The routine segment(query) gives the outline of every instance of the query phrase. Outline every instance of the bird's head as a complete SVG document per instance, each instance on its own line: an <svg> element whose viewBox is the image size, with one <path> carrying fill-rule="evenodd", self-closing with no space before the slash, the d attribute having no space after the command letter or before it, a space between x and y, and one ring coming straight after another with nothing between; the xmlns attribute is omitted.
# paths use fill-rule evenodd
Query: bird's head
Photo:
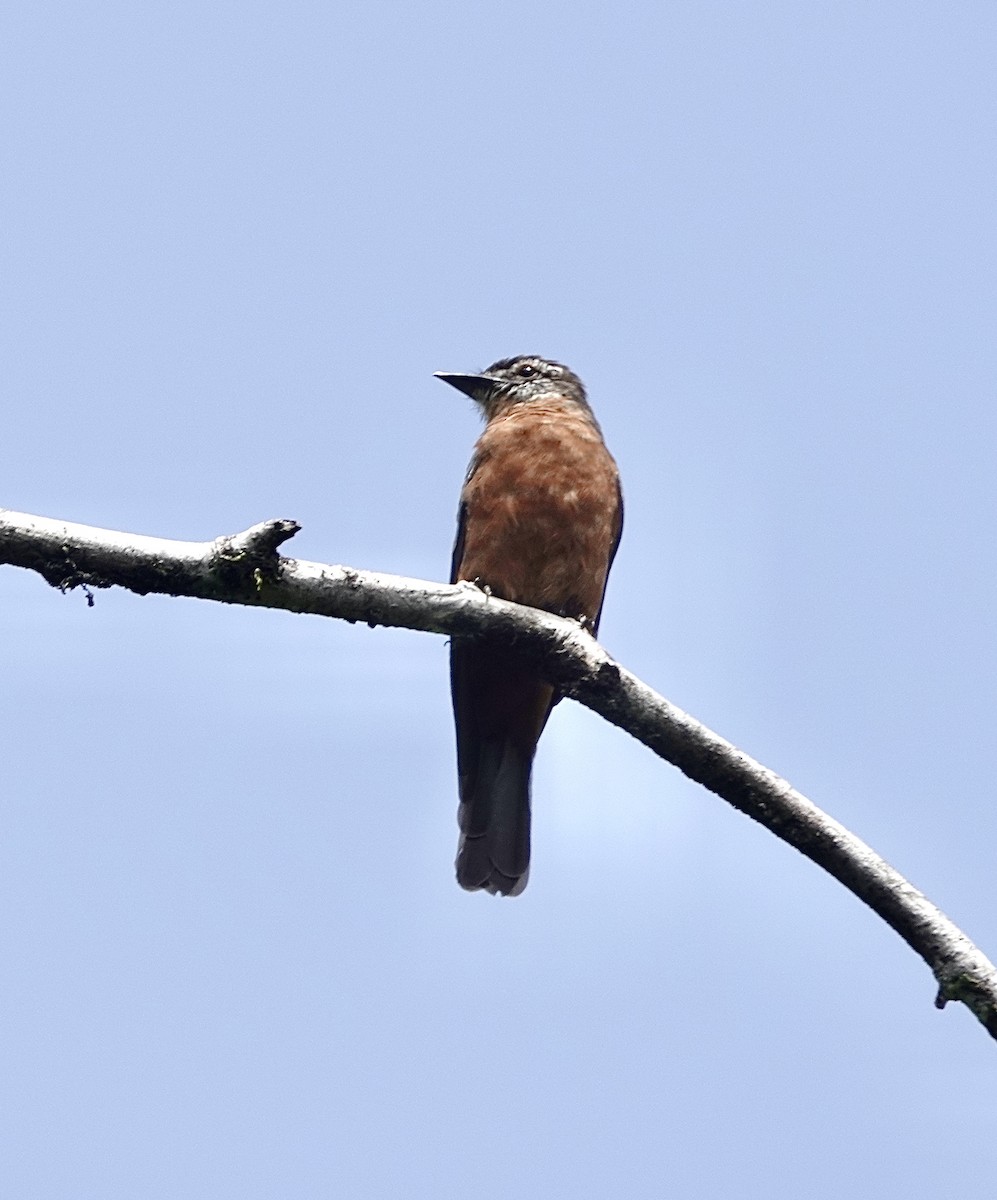
<svg viewBox="0 0 997 1200"><path fill-rule="evenodd" d="M481 406L488 417L509 406L530 403L558 397L577 404L588 412L589 407L584 386L578 376L562 364L535 356L518 356L497 361L481 373L473 374L437 372L435 376L469 396Z"/></svg>

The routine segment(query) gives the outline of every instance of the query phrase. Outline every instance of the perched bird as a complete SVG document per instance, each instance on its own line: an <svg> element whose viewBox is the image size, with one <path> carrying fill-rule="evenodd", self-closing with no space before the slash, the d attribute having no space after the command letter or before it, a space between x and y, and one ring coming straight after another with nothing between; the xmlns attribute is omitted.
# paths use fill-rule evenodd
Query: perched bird
<svg viewBox="0 0 997 1200"><path fill-rule="evenodd" d="M617 467L605 445L581 381L567 366L532 355L498 360L482 374L437 373L437 377L471 397L481 408L488 425L476 444L461 496L450 582L471 581L504 599L582 620L593 635L597 631L608 575L622 532L623 506ZM527 886L530 855L530 775L537 743L557 696L554 689L505 647L456 637L451 642L451 684L456 731L460 797L457 878L462 888L516 896Z"/></svg>

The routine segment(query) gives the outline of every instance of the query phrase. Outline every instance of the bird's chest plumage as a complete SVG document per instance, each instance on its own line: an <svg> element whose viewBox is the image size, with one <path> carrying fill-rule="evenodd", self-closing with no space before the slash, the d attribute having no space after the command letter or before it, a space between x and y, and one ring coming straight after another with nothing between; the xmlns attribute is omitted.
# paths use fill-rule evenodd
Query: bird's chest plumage
<svg viewBox="0 0 997 1200"><path fill-rule="evenodd" d="M478 580L505 598L573 616L597 616L620 519L617 469L594 424L565 404L522 406L492 420L478 442L469 477L462 494L464 509L464 545L457 578Z"/></svg>

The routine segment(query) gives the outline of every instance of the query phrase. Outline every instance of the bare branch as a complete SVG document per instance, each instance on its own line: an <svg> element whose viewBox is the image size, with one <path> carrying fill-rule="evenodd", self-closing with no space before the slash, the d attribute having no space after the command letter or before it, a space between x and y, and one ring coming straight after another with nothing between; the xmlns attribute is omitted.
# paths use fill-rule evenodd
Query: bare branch
<svg viewBox="0 0 997 1200"><path fill-rule="evenodd" d="M288 610L444 634L493 638L513 648L561 690L626 731L690 777L769 829L831 874L885 920L928 964L938 983L937 1007L955 999L966 1004L995 1039L997 1035L997 970L974 944L933 904L873 850L782 779L669 702L615 662L578 623L493 598L468 583L454 586L284 558L276 550L300 528L292 521L270 521L213 542L192 543L132 535L0 510L0 563L33 569L59 589L120 586L141 594L152 592Z"/></svg>

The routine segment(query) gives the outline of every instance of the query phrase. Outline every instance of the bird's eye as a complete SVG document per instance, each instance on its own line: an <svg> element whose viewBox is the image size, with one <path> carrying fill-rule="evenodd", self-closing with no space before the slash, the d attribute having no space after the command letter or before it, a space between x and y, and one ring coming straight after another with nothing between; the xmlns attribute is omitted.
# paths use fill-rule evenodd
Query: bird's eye
<svg viewBox="0 0 997 1200"><path fill-rule="evenodd" d="M528 378L536 374L536 368L528 364L522 364L517 371L518 375L524 378Z"/></svg>

